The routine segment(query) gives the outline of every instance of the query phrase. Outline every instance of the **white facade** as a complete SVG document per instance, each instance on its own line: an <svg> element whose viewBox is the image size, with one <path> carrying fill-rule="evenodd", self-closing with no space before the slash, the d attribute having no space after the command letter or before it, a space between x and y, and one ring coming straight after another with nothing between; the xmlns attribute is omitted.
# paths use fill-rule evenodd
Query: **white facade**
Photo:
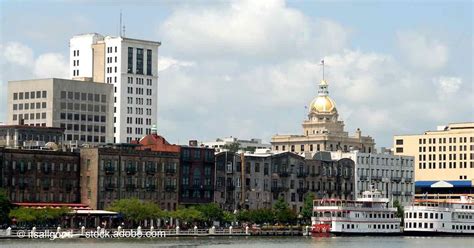
<svg viewBox="0 0 474 248"><path fill-rule="evenodd" d="M338 151L339 152L331 152L332 159L351 158L355 163L355 185L354 192L356 193L356 197L360 197L362 192L370 190L372 184L375 189L380 190L384 197L390 198L391 202L397 200L403 205L409 205L413 198L414 194L414 158L410 156L401 156L384 153L364 153L357 151L346 152L346 153Z"/></svg>
<svg viewBox="0 0 474 248"><path fill-rule="evenodd" d="M145 135L151 133L151 128L157 121L158 57L158 47L162 44L158 42L141 40L122 37L114 37L108 36L104 37L98 34L87 34L75 36L70 40L70 53L71 57L70 61L71 73L71 78L91 78L98 74L98 70L103 70L99 74L103 75L103 82L109 84L114 84L114 143L130 142L133 140L138 140ZM104 44L104 51L94 53L92 46L96 44ZM104 63L93 64L98 60L93 56L103 56L101 59Z"/></svg>
<svg viewBox="0 0 474 248"><path fill-rule="evenodd" d="M86 34L74 36L70 41L70 64L69 71L71 79L82 77L92 78L93 72L93 54L92 45L97 43L99 41L105 39L102 35L95 33Z"/></svg>
<svg viewBox="0 0 474 248"><path fill-rule="evenodd" d="M240 150L253 149L256 151L259 149L271 149L271 144L266 144L261 142L263 141L260 139L253 138L249 140L241 140L237 138L233 137L227 137L225 138L219 138L214 141L202 142L200 143L203 145L207 147L213 148L218 152L222 152L227 150L225 147L233 143L238 143L240 144L239 148Z"/></svg>

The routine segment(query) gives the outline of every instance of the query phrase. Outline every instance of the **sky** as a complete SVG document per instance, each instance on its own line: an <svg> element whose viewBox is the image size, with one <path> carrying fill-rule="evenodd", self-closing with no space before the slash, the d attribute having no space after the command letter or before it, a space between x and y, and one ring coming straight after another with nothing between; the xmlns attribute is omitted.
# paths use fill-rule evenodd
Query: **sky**
<svg viewBox="0 0 474 248"><path fill-rule="evenodd" d="M125 36L163 42L159 49L158 125L158 132L172 143L186 144L188 140L211 141L219 137L258 138L268 142L274 134L303 134L301 123L308 115L306 107L317 94L317 85L322 77L320 61L325 60L325 77L329 84L329 94L335 100L338 113L350 135L359 127L363 134L372 136L379 147L392 147L393 135L421 133L452 122L474 122L473 39L473 1L285 1L281 0L257 1L248 0L236 1L71 1L0 1L0 100L0 122L6 120L6 93L8 80L56 77L68 78L68 41L75 34L96 32L105 35L117 35L119 31L119 15L122 10Z"/></svg>

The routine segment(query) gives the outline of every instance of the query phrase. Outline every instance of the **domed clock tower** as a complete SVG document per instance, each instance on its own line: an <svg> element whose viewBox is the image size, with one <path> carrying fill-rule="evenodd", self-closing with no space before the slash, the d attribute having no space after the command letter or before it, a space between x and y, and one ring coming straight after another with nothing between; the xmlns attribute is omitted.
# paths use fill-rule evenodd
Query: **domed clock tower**
<svg viewBox="0 0 474 248"><path fill-rule="evenodd" d="M357 129L354 135L350 136L344 129L344 122L338 119L338 113L335 101L329 97L328 84L323 78L318 86L318 94L310 103L309 108L308 119L303 121L303 135L276 135L271 138L272 149L276 151L289 151L297 153L324 151L338 151L336 150L348 151L352 149L364 152L375 152L375 142L373 138L369 136L362 136L360 129Z"/></svg>

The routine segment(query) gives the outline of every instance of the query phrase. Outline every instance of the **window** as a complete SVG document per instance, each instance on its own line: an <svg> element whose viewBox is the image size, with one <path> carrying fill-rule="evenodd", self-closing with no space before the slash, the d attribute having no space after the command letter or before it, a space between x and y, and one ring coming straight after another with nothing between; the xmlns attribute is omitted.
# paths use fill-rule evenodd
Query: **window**
<svg viewBox="0 0 474 248"><path fill-rule="evenodd" d="M396 141L396 145L403 145L403 139L397 139Z"/></svg>
<svg viewBox="0 0 474 248"><path fill-rule="evenodd" d="M128 47L128 62L127 73L133 73L133 49L132 47Z"/></svg>
<svg viewBox="0 0 474 248"><path fill-rule="evenodd" d="M397 153L403 153L403 147L397 147L396 150Z"/></svg>
<svg viewBox="0 0 474 248"><path fill-rule="evenodd" d="M136 69L136 74L143 74L143 49L139 48L137 48Z"/></svg>
<svg viewBox="0 0 474 248"><path fill-rule="evenodd" d="M146 75L152 75L152 51L151 49L147 49L147 71Z"/></svg>

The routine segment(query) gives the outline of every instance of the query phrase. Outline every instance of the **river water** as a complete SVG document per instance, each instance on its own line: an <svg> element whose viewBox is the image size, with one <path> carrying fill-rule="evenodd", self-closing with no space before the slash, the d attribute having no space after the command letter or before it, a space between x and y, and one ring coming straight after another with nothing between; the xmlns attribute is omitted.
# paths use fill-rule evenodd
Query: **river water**
<svg viewBox="0 0 474 248"><path fill-rule="evenodd" d="M251 247L266 248L286 248L295 247L302 248L306 247L321 248L396 248L406 247L427 248L474 248L474 237L323 237L319 238L307 237L219 237L173 238L169 237L167 238L145 239L128 239L116 240L110 239L106 240L86 239L52 240L33 240L29 239L15 240L0 240L0 246L17 248L24 247L53 248L59 247L63 248L88 247L114 248L131 247L135 248L150 247L170 247L174 248L185 247L204 247L247 248Z"/></svg>

